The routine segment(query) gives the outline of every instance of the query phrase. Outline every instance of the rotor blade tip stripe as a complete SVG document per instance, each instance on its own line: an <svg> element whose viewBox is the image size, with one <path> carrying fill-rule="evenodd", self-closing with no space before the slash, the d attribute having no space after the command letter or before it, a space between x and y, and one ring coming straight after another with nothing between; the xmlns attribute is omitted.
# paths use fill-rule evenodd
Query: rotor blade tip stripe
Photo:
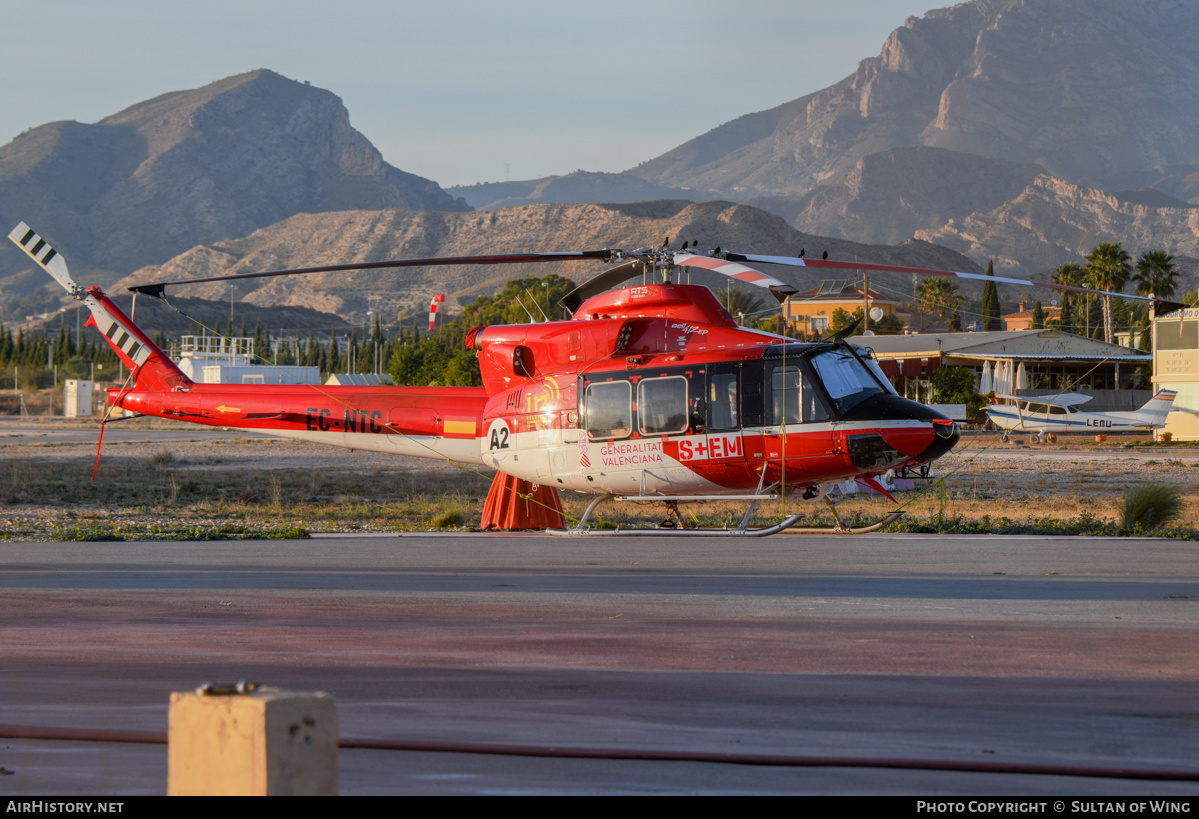
<svg viewBox="0 0 1199 819"><path fill-rule="evenodd" d="M731 274L730 277L738 280L755 283L765 281L777 281L772 278L760 273L750 270Z"/></svg>

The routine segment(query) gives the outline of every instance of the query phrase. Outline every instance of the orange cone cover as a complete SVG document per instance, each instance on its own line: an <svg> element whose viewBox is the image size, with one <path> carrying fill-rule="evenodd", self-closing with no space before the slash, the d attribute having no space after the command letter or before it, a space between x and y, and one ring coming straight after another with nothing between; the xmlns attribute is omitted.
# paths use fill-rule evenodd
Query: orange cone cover
<svg viewBox="0 0 1199 819"><path fill-rule="evenodd" d="M530 482L501 472L496 474L489 492L482 515L481 528L485 530L502 530L566 528L566 518L556 489L540 484L535 490Z"/></svg>

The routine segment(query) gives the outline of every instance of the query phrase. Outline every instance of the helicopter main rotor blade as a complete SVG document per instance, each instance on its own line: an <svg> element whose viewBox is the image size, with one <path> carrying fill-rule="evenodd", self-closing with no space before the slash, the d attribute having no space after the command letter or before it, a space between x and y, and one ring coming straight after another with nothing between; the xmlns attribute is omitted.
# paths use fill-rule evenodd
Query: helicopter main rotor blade
<svg viewBox="0 0 1199 819"><path fill-rule="evenodd" d="M457 257L441 257L341 264L237 274L153 283L128 287L130 291L160 298L166 287L212 282L329 272L427 266L437 266L483 264L509 264L566 261L605 260L620 252L616 250L594 250L562 252Z"/></svg>
<svg viewBox="0 0 1199 819"><path fill-rule="evenodd" d="M790 257L729 253L721 254L730 261L744 261L802 267L844 270L864 270L884 272L894 272L968 279L1046 288L1062 291L1127 298L1152 302L1156 308L1171 312L1186 305L1151 297L1125 293L1120 293L1046 282L956 271L939 270L905 266L828 260L818 260Z"/></svg>
<svg viewBox="0 0 1199 819"><path fill-rule="evenodd" d="M744 282L767 289L781 302L794 293L798 292L796 288L754 269L737 263L744 260L767 259L776 257L750 257L733 254L724 254L724 258L686 253L677 253L673 259L674 265L682 267L693 267L708 270Z"/></svg>

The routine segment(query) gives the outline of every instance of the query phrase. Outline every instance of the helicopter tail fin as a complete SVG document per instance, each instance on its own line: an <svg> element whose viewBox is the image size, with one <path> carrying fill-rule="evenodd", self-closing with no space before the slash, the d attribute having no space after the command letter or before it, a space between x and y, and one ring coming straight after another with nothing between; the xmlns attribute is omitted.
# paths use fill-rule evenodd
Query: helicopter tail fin
<svg viewBox="0 0 1199 819"><path fill-rule="evenodd" d="M1160 426L1165 424L1167 416L1173 407L1173 402L1177 392L1170 390L1160 390L1152 399L1135 412L1148 423Z"/></svg>
<svg viewBox="0 0 1199 819"><path fill-rule="evenodd" d="M96 286L87 289L84 301L92 313L86 326L94 327L101 333L125 366L131 370L135 384L140 388L147 388L152 391L188 389L193 383L163 351L106 295Z"/></svg>
<svg viewBox="0 0 1199 819"><path fill-rule="evenodd" d="M86 326L94 327L101 333L125 366L129 368L138 387L153 390L170 390L188 387L193 383L148 336L98 287L82 288L71 278L64 257L22 221L9 235L10 239L23 250L77 300L86 305L91 313Z"/></svg>

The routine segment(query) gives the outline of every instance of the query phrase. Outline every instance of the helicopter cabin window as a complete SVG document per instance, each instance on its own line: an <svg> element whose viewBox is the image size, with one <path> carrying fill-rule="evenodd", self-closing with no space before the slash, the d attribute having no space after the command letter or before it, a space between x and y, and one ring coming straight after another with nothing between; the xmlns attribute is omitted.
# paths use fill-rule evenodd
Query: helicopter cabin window
<svg viewBox="0 0 1199 819"><path fill-rule="evenodd" d="M737 429L739 424L738 377L735 373L727 373L711 374L709 381L709 398L708 403L709 427L713 429Z"/></svg>
<svg viewBox="0 0 1199 819"><path fill-rule="evenodd" d="M798 365L775 365L771 373L770 385L771 389L772 425L794 424L809 421L824 421L828 419L828 415L813 389L807 384Z"/></svg>
<svg viewBox="0 0 1199 819"><path fill-rule="evenodd" d="M829 396L833 401L838 412L843 415L863 400L877 394L884 394L890 391L873 372L848 350L836 349L817 355L812 359L812 363Z"/></svg>
<svg viewBox="0 0 1199 819"><path fill-rule="evenodd" d="M587 431L590 439L610 439L625 438L631 434L631 385L625 381L591 383L587 388L585 403Z"/></svg>
<svg viewBox="0 0 1199 819"><path fill-rule="evenodd" d="M638 385L638 412L641 434L671 434L685 432L688 426L688 394L687 379L681 375L661 378L649 378L641 380Z"/></svg>

